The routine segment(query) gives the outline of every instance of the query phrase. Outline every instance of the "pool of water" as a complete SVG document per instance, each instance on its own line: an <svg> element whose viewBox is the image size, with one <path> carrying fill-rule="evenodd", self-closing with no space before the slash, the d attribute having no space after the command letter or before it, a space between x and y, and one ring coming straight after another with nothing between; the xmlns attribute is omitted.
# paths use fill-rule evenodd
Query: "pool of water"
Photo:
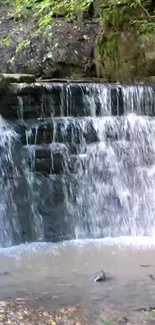
<svg viewBox="0 0 155 325"><path fill-rule="evenodd" d="M150 274L155 275L155 238L139 237L120 237L122 238L111 239L91 240L62 242L57 244L47 243L35 243L16 246L0 250L0 294L2 298L15 296L21 299L43 299L47 303L52 301L53 308L67 305L73 303L80 303L84 301L91 301L104 300L105 304L129 306L144 306L152 304L155 300L155 281L149 277ZM93 281L94 277L102 268L107 276L107 281L103 283L96 283Z"/></svg>

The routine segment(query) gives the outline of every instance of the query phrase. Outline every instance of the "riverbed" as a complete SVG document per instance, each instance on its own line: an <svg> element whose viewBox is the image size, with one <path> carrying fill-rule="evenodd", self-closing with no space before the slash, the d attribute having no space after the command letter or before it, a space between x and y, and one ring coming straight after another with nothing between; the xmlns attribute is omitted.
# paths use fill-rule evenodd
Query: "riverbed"
<svg viewBox="0 0 155 325"><path fill-rule="evenodd" d="M0 250L0 290L1 298L4 299L11 297L28 300L35 300L37 304L40 298L48 308L48 303L53 309L66 307L71 304L80 304L86 302L104 301L104 305L120 308L138 309L155 305L155 239L144 237L120 237L122 238L96 240L70 241L56 244L48 243L40 243L24 244ZM93 281L94 277L103 269L107 277L107 282L97 283Z"/></svg>

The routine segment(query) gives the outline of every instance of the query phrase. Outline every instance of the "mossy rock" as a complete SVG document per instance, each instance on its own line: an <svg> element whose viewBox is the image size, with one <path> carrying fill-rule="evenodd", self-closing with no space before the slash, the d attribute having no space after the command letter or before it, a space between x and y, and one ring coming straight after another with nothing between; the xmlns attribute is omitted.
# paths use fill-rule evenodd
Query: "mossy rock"
<svg viewBox="0 0 155 325"><path fill-rule="evenodd" d="M34 75L28 74L0 74L0 85L7 83L34 83L35 81L36 80Z"/></svg>

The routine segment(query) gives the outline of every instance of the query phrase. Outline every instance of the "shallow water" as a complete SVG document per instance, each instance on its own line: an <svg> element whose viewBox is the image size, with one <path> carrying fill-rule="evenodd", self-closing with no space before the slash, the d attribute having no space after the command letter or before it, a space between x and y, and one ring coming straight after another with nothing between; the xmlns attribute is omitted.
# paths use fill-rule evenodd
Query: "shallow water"
<svg viewBox="0 0 155 325"><path fill-rule="evenodd" d="M57 244L47 243L35 243L17 246L0 250L0 293L2 298L15 296L21 299L42 299L47 304L52 301L53 308L64 306L73 303L80 303L86 301L91 301L104 300L104 304L110 304L116 306L135 306L139 307L153 304L155 297L155 282L148 277L149 273L155 275L155 238L139 237L122 237L122 238L98 240L70 241ZM107 282L103 283L95 283L92 278L103 268L108 278ZM3 274L3 272L9 272L9 274Z"/></svg>

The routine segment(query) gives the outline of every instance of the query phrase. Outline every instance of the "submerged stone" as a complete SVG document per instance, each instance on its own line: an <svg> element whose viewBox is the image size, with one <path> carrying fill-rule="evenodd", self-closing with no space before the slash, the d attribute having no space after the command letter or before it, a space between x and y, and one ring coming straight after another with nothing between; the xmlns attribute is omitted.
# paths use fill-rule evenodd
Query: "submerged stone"
<svg viewBox="0 0 155 325"><path fill-rule="evenodd" d="M94 282L105 282L106 280L106 276L104 271L102 270L100 274L94 278Z"/></svg>

